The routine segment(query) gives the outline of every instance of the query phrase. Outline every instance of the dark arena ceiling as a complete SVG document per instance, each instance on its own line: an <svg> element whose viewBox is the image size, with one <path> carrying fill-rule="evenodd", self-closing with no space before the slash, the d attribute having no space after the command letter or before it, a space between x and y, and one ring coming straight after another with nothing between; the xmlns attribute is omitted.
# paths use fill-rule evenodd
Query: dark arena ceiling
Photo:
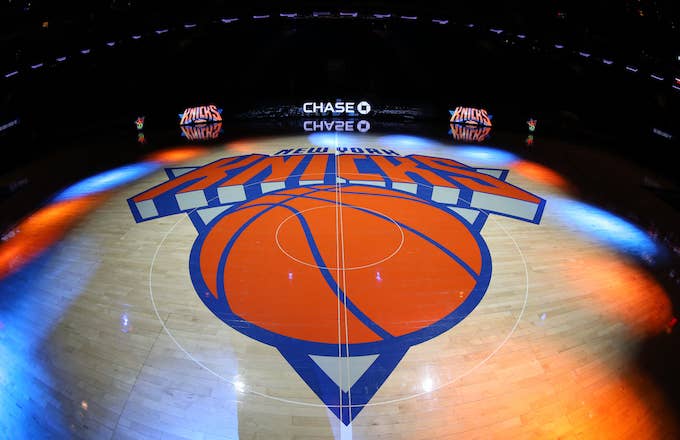
<svg viewBox="0 0 680 440"><path fill-rule="evenodd" d="M660 152L678 140L680 89L679 5L674 1L574 2L546 1L516 2L337 2L209 1L178 4L155 1L69 1L63 2L14 0L1 3L2 51L0 55L0 122L22 120L20 139L52 139L67 126L71 134L76 128L128 120L139 112L173 114L191 103L221 102L227 117L295 105L306 99L368 97L384 105L417 107L420 119L436 118L457 102L494 109L500 128L523 127L528 113L539 117L544 130L554 130L558 136L593 135L615 144L617 150L636 153L640 139L659 145Z"/></svg>

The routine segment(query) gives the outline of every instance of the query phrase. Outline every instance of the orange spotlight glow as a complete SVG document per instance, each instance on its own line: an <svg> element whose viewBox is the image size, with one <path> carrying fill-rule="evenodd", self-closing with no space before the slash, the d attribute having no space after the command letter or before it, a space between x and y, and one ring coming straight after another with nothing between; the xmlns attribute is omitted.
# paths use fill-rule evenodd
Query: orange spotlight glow
<svg viewBox="0 0 680 440"><path fill-rule="evenodd" d="M54 244L79 220L95 208L106 198L102 195L95 195L53 203L39 210L24 220L14 228L13 236L0 245L0 280L20 269Z"/></svg>
<svg viewBox="0 0 680 440"><path fill-rule="evenodd" d="M536 438L568 438L576 426L581 439L658 438L678 438L667 434L678 430L673 410L659 385L632 362L638 348L649 337L663 333L672 315L672 306L665 290L648 272L631 262L612 257L612 253L594 249L588 255L584 254L565 265L561 275L566 282L559 288L569 294L569 304L548 313L548 321L553 320L552 345L538 361L550 379L546 381L555 387L555 405L528 412L526 417L524 430L535 430ZM632 420L634 424L622 423L621 414Z"/></svg>
<svg viewBox="0 0 680 440"><path fill-rule="evenodd" d="M571 192L573 188L567 180L559 174L552 170L542 165L529 161L521 160L514 163L512 167L513 171L536 183L552 186L566 192Z"/></svg>
<svg viewBox="0 0 680 440"><path fill-rule="evenodd" d="M179 148L163 150L155 152L147 156L144 160L158 162L164 165L166 164L182 162L201 156L208 153L210 149L203 147L188 147L184 148Z"/></svg>
<svg viewBox="0 0 680 440"><path fill-rule="evenodd" d="M226 149L229 151L244 153L256 153L260 151L261 146L253 140L245 139L230 142L226 145Z"/></svg>
<svg viewBox="0 0 680 440"><path fill-rule="evenodd" d="M571 356L574 368L572 377L562 377L562 381L572 389L567 400L545 419L539 419L536 428L540 434L538 438L568 438L575 425L579 427L579 439L600 439L643 438L655 439L666 438L664 434L677 431L677 426L670 408L658 386L641 372L634 368L618 371L601 359L588 359L588 365L584 366L577 356ZM606 377L608 379L596 388L586 382L592 376ZM635 419L635 426L621 422L621 414Z"/></svg>
<svg viewBox="0 0 680 440"><path fill-rule="evenodd" d="M646 337L664 332L668 324L672 319L672 306L667 292L648 272L632 263L613 258L609 255L598 254L583 256L566 268L565 272L566 278L571 279L578 291L589 292L590 310L618 325L623 325L634 337ZM625 299L621 296L625 293Z"/></svg>

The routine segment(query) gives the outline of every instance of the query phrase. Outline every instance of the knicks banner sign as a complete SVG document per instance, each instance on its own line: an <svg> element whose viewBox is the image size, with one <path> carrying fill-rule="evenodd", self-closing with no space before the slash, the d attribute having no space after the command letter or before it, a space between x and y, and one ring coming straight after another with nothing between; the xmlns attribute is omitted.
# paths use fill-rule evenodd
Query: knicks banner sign
<svg viewBox="0 0 680 440"><path fill-rule="evenodd" d="M492 126L491 119L486 110L467 107L459 107L452 111L448 110L451 116L450 123L480 126L490 127Z"/></svg>
<svg viewBox="0 0 680 440"><path fill-rule="evenodd" d="M222 109L218 109L215 105L207 105L205 106L191 107L184 110L184 112L179 114L180 122L181 126L197 124L202 124L218 122L222 122L221 112L222 114Z"/></svg>
<svg viewBox="0 0 680 440"><path fill-rule="evenodd" d="M325 148L285 149L272 156L257 154L224 158L196 168L167 169L170 179L127 200L137 223L181 213L187 214L199 232L189 256L189 271L197 295L218 319L246 336L276 348L316 395L345 425L349 425L373 397L410 348L447 331L467 317L482 300L492 276L491 254L480 232L490 213L539 224L546 201L506 182L507 170L473 168L454 160L417 155L402 157L390 150L375 150L375 154L337 154Z"/></svg>

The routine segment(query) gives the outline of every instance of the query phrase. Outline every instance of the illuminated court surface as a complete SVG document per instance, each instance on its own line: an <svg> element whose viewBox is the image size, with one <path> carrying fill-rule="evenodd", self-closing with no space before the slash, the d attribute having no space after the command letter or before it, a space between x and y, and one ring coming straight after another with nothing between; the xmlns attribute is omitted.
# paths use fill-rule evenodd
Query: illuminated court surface
<svg viewBox="0 0 680 440"><path fill-rule="evenodd" d="M659 244L625 220L574 198L568 180L546 167L489 147L445 145L415 137L327 135L253 139L214 148L178 149L113 172L100 180L108 181L123 173L137 178L116 188L89 181L70 188L18 226L16 233L0 244L0 396L2 438L303 439L675 438L678 433L673 411L660 388L632 362L644 339L664 333L673 313L668 294L640 262L657 259Z"/></svg>

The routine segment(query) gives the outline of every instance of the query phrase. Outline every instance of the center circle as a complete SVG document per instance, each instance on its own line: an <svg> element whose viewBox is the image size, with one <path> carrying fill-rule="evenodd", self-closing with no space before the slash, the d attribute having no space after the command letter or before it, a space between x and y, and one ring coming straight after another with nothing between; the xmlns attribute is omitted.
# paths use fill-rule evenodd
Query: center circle
<svg viewBox="0 0 680 440"><path fill-rule="evenodd" d="M384 214L369 208L332 204L309 208L291 215L283 220L276 229L275 238L276 244L283 253L296 262L312 267L329 270L357 270L377 265L393 257L404 245L404 231L395 220ZM320 254L331 255L330 261L324 260L322 265L301 247L294 230L302 228L306 231L307 239L315 241L315 245L320 248ZM313 232L308 235L310 225L315 225Z"/></svg>

